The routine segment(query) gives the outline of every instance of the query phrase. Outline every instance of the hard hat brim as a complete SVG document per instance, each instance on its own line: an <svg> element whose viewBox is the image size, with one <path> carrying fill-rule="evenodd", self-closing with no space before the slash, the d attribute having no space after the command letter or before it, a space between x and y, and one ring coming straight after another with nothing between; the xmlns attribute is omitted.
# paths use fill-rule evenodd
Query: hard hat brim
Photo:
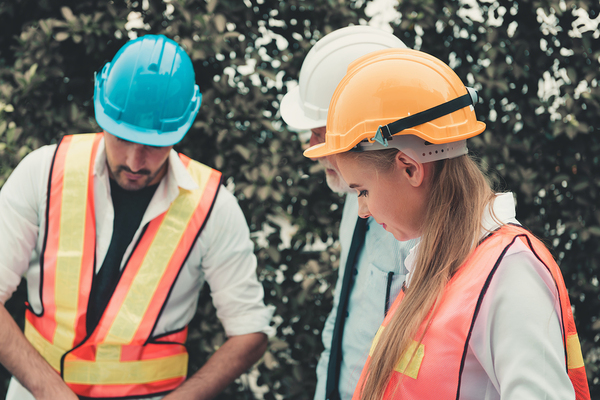
<svg viewBox="0 0 600 400"><path fill-rule="evenodd" d="M344 152L344 150L342 149L331 150L326 147L326 143L321 143L316 145L312 146L304 151L303 155L308 158L319 158L339 153Z"/></svg>
<svg viewBox="0 0 600 400"><path fill-rule="evenodd" d="M327 139L327 134L324 142L310 147L303 152L303 155L308 158L319 158L350 151L358 146L361 151L379 150L383 150L387 148L396 148L405 152L409 148L412 153L408 155L421 162L428 162L446 158L452 158L465 153L460 150L463 146L466 150L466 140L479 134L485 130L486 124L480 121L476 121L474 130L459 137L454 137L453 140L437 140L434 138L425 136L419 130L409 129L392 136L393 140L390 142L390 146L382 146L372 140L368 145L364 143L364 139L371 137L376 133L373 132L343 146L337 146L328 145ZM436 156L438 148L435 146L443 146L438 149L445 149L439 153L439 157ZM456 149L451 148L456 144Z"/></svg>
<svg viewBox="0 0 600 400"><path fill-rule="evenodd" d="M174 131L168 132L151 131L147 129L142 130L137 127L122 121L116 121L105 114L101 103L97 97L95 100L95 117L99 126L105 131L124 140L151 146L162 147L174 145L181 141L188 131L193 123L197 114L199 108L199 104L190 116L189 120L185 124Z"/></svg>
<svg viewBox="0 0 600 400"><path fill-rule="evenodd" d="M97 115L96 118L97 122L103 130L126 141L137 143L150 146L161 147L171 146L176 144L181 141L187 132L187 127L183 127L174 132L165 133L153 132L155 133L144 132L142 135L139 130L132 126L124 122L116 122L104 115Z"/></svg>
<svg viewBox="0 0 600 400"><path fill-rule="evenodd" d="M314 119L307 116L306 115L302 106L302 100L300 94L300 89L298 85L289 91L283 98L280 105L280 110L281 116L285 123L294 130L307 130L326 126L326 118L322 119Z"/></svg>

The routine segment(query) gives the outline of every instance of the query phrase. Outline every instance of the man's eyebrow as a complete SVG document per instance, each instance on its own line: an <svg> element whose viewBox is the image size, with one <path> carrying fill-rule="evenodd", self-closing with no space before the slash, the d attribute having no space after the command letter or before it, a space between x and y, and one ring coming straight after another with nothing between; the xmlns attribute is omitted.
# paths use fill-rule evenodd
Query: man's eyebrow
<svg viewBox="0 0 600 400"><path fill-rule="evenodd" d="M359 184L349 184L349 187L352 188L356 188L360 186Z"/></svg>

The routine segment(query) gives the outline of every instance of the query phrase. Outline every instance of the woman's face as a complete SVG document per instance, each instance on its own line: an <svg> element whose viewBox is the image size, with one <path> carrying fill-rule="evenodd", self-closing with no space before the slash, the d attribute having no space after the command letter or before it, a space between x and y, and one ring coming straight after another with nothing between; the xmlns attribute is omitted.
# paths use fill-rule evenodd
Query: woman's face
<svg viewBox="0 0 600 400"><path fill-rule="evenodd" d="M337 164L344 179L358 194L359 216L363 218L372 217L398 240L404 241L421 237L421 227L424 218L428 186L424 177L425 173L430 167L426 164L419 164L398 151L394 166L387 171L377 170L373 163L364 159L360 156L337 156Z"/></svg>

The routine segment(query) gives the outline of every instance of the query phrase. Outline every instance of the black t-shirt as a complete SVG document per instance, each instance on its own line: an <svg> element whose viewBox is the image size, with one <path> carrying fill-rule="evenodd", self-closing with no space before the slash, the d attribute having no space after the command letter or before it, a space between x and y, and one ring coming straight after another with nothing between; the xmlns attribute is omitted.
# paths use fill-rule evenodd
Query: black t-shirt
<svg viewBox="0 0 600 400"><path fill-rule="evenodd" d="M157 188L158 184L134 191L125 190L119 186L115 180L110 179L111 196L114 209L113 235L103 263L98 273L94 275L88 306L86 324L88 334L91 334L97 325L112 295L121 276L120 266L125 252L140 224L147 207Z"/></svg>

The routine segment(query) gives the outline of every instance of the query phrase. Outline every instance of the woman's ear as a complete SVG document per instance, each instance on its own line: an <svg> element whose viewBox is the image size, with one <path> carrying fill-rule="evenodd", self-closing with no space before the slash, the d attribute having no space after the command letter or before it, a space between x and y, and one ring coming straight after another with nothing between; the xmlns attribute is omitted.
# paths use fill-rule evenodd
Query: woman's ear
<svg viewBox="0 0 600 400"><path fill-rule="evenodd" d="M397 170L405 177L412 186L417 187L421 186L425 178L426 170L425 165L411 158L401 151L397 152L395 160Z"/></svg>

